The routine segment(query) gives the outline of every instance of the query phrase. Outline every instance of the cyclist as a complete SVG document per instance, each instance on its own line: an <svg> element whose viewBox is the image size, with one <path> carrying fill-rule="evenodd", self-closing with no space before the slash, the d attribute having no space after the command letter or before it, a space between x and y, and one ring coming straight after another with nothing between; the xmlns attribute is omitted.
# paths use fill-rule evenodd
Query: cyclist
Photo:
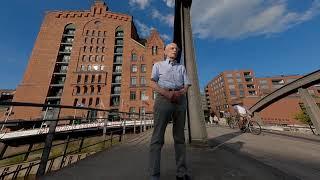
<svg viewBox="0 0 320 180"><path fill-rule="evenodd" d="M246 128L245 125L245 124L247 120L247 118L250 118L250 114L251 114L245 107L238 105L234 105L233 107L239 119L239 123L238 124L241 131L242 131Z"/></svg>

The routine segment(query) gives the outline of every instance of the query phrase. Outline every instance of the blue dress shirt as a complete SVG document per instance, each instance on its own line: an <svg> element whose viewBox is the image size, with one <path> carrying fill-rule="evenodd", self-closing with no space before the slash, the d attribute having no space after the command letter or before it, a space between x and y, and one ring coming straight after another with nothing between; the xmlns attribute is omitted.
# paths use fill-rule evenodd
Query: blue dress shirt
<svg viewBox="0 0 320 180"><path fill-rule="evenodd" d="M186 85L191 85L189 78L187 76L186 70L184 66L180 64L175 61L169 61L169 59L164 60L166 61L161 61L154 64L153 67L151 77L152 80L158 83L158 84L161 88L174 89L179 89L185 86Z"/></svg>

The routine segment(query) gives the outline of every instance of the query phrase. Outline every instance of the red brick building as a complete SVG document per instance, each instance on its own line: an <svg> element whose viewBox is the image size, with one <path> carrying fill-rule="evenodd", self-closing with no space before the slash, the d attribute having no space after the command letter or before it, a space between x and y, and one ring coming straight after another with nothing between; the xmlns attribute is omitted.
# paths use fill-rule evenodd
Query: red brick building
<svg viewBox="0 0 320 180"><path fill-rule="evenodd" d="M140 108L143 111L152 111L154 93L150 87L148 86L151 74L152 66L155 62L163 59L163 54L164 44L157 31L153 29L148 39L141 39L138 34L135 26L133 22L133 17L129 15L111 12L103 1L95 1L90 10L86 11L57 11L47 12L41 27L37 38L24 76L22 81L17 88L13 101L69 105L80 105L124 112L138 112ZM41 108L19 108L17 107L13 109L15 115L11 119L31 119L41 117L45 111ZM61 111L61 115L70 115L73 111Z"/></svg>
<svg viewBox="0 0 320 180"><path fill-rule="evenodd" d="M246 107L250 107L263 97L275 90L301 77L300 75L280 76L256 78L252 70L241 70L237 71L225 71L221 73L211 81L208 84L205 89L206 95L210 110L217 115L221 116L227 112L234 113L232 106L238 104L242 105ZM301 102L300 98L297 94L293 94L271 105L262 111L261 110L260 117L265 123L276 124L299 124L293 117L302 109L300 108ZM309 87L309 94L319 97L320 93L318 86Z"/></svg>

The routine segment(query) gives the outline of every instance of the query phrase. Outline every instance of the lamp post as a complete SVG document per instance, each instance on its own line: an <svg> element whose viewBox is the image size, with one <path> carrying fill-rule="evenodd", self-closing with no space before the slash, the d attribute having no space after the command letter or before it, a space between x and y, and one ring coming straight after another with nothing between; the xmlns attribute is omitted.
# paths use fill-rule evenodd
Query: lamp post
<svg viewBox="0 0 320 180"><path fill-rule="evenodd" d="M182 54L183 60L186 67L187 73L192 85L189 89L187 97L188 103L188 116L189 142L192 143L202 143L207 141L207 133L205 124L204 113L202 107L200 91L198 78L197 71L193 41L191 23L190 12L192 0L175 0L175 8L174 31L174 42L182 49L181 54L178 55L178 61Z"/></svg>

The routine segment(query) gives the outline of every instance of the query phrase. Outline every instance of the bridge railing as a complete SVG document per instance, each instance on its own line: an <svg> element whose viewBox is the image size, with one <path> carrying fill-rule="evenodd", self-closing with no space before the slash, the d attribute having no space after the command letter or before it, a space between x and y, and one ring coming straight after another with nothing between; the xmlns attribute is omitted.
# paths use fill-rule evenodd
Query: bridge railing
<svg viewBox="0 0 320 180"><path fill-rule="evenodd" d="M41 176L50 171L59 169L92 153L112 146L116 143L120 142L129 134L135 134L140 133L152 127L153 123L153 117L152 113L137 113L119 112L110 110L93 108L30 103L9 102L0 102L0 106L9 107L5 117L0 120L1 131L0 138L2 149L0 152L0 179L9 178L14 179L23 176L25 177L34 174ZM30 119L10 119L11 111L14 107L38 107L43 109L43 114L42 118ZM18 150L22 147L26 148L29 144L27 150ZM13 146L18 147L13 149Z"/></svg>

